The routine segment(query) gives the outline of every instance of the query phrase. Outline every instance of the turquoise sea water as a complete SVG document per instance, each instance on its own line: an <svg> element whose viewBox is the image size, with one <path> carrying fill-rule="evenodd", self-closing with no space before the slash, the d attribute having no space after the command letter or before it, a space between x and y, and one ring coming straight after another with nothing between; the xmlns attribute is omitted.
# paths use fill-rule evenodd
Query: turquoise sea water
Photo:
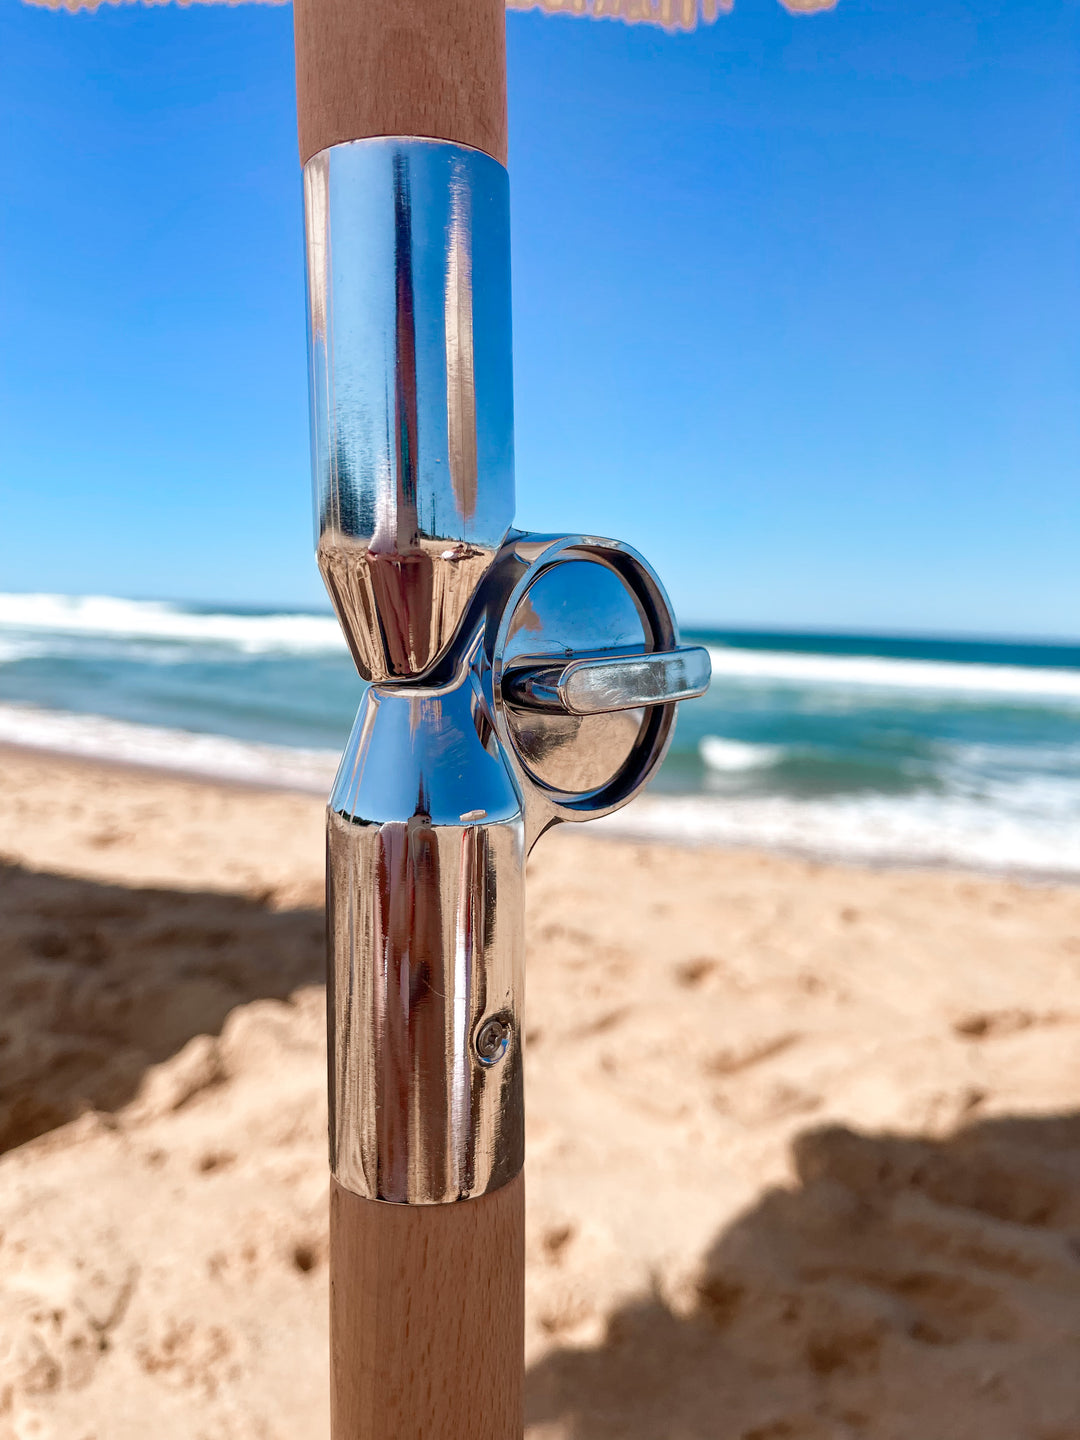
<svg viewBox="0 0 1080 1440"><path fill-rule="evenodd" d="M610 823L611 828L673 838L755 844L877 861L951 864L1080 875L1080 645L714 630L693 633L713 654L714 682L708 697L683 705L672 749L648 796ZM0 595L0 739L321 790L327 786L362 689L330 615L179 606L96 597Z"/></svg>

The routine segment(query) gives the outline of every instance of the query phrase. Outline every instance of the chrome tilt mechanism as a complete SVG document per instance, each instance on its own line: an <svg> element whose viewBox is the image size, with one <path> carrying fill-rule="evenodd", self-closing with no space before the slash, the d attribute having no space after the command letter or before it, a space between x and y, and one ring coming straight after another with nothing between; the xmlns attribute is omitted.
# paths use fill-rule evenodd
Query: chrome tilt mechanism
<svg viewBox="0 0 1080 1440"><path fill-rule="evenodd" d="M313 157L305 168L317 557L358 669L368 685L327 809L331 1164L338 1184L366 1198L412 1204L451 1202L492 1191L516 1176L524 1157L522 1074L524 866L530 846L553 824L608 814L637 795L664 757L678 700L704 693L710 677L707 651L681 645L660 581L642 558L624 544L589 536L536 536L513 530L513 438L507 174L484 153L438 141L393 137L338 145Z"/></svg>

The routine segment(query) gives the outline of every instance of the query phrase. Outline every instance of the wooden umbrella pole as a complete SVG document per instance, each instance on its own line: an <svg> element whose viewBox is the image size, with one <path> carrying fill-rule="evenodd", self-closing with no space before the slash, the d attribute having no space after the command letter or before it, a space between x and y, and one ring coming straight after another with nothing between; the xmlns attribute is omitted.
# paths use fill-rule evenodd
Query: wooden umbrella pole
<svg viewBox="0 0 1080 1440"><path fill-rule="evenodd" d="M332 1181L330 1224L332 1440L515 1440L522 1435L524 1186L521 1174L475 1198L407 1205L362 1196L338 1182ZM505 14L503 0L294 0L300 161L345 142L382 137L424 137L469 146L506 163ZM423 930L407 941L406 971L415 977L425 969ZM361 889L376 882L361 876Z"/></svg>
<svg viewBox="0 0 1080 1440"><path fill-rule="evenodd" d="M332 1434L335 1440L518 1440L523 1431L523 1357L524 1185L521 1173L508 1185L476 1199L439 1205L393 1205L359 1198L332 1181L331 1210L331 1368Z"/></svg>
<svg viewBox="0 0 1080 1440"><path fill-rule="evenodd" d="M350 140L380 136L414 136L448 140L483 150L505 165L507 158L505 12L503 0L294 0L298 114L301 163L328 146Z"/></svg>

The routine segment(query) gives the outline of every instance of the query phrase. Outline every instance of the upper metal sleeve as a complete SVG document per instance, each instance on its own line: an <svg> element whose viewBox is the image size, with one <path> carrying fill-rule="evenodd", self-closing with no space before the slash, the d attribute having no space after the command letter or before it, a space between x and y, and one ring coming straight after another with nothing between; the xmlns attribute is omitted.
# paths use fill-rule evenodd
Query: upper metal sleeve
<svg viewBox="0 0 1080 1440"><path fill-rule="evenodd" d="M319 566L362 676L384 681L422 676L445 654L471 599L514 519L513 426L508 180L505 168L488 155L455 144L406 137L351 141L317 153L304 166L315 524Z"/></svg>

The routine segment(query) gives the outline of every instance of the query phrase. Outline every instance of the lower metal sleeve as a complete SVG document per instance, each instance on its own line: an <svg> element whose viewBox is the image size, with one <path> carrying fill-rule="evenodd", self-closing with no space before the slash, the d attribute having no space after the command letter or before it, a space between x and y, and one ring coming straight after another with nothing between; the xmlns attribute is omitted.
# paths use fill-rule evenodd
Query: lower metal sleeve
<svg viewBox="0 0 1080 1440"><path fill-rule="evenodd" d="M365 1198L415 1205L467 1199L498 1188L519 1173L524 1157L522 1026L525 836L518 798L474 686L467 680L436 694L415 695L406 687L372 687L365 700L339 773L328 811L328 1008L331 1166L339 1185Z"/></svg>

